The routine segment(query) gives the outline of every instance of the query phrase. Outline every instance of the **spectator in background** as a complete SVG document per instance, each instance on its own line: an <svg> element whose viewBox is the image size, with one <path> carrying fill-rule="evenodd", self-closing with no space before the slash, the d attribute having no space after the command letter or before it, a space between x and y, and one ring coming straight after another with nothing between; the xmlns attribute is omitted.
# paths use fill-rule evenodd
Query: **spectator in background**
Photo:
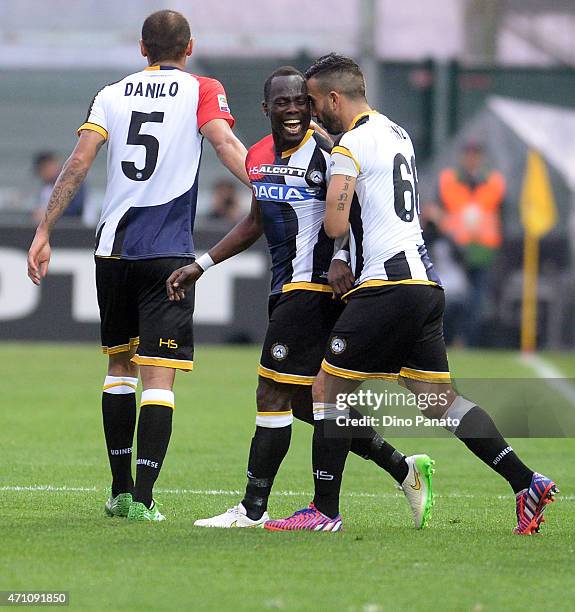
<svg viewBox="0 0 575 612"><path fill-rule="evenodd" d="M34 220L39 223L43 216L46 208L54 185L62 169L62 164L60 158L55 152L49 151L44 151L36 154L34 158L33 165L35 175L41 180L42 186L38 198L37 206L33 214ZM81 220L86 197L86 191L85 184L82 184L68 207L63 214L66 217L74 217Z"/></svg>
<svg viewBox="0 0 575 612"><path fill-rule="evenodd" d="M465 316L465 339L468 345L480 345L480 329L485 301L490 289L490 270L502 242L501 209L505 195L505 180L501 173L487 167L482 143L476 140L469 140L463 145L458 167L444 169L439 176L439 199L441 206L441 230L449 236L461 250L470 287Z"/></svg>
<svg viewBox="0 0 575 612"><path fill-rule="evenodd" d="M212 197L210 205L209 219L220 220L227 222L230 225L237 223L243 215L239 198L236 186L234 182L225 178L221 178L214 182L212 189Z"/></svg>

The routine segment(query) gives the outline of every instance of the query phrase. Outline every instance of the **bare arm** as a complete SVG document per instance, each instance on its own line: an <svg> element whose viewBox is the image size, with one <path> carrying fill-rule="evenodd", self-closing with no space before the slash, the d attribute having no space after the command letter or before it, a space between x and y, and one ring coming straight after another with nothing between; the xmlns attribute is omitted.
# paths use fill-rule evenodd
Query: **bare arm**
<svg viewBox="0 0 575 612"><path fill-rule="evenodd" d="M328 282L332 289L334 299L339 298L353 288L354 280L354 276L350 265L349 236L345 235L335 240L334 248L337 252L332 259L328 272Z"/></svg>
<svg viewBox="0 0 575 612"><path fill-rule="evenodd" d="M48 270L51 252L49 241L50 234L55 224L73 199L86 176L98 152L105 140L103 136L96 132L89 130L83 130L76 146L70 156L66 161L53 189L44 217L39 224L28 254L28 276L38 286Z"/></svg>
<svg viewBox="0 0 575 612"><path fill-rule="evenodd" d="M249 248L263 233L263 229L260 206L255 197L252 197L250 212L213 247L208 252L215 264L219 263Z"/></svg>
<svg viewBox="0 0 575 612"><path fill-rule="evenodd" d="M327 235L331 238L339 238L349 232L349 218L350 210L356 183L356 177L340 174L336 174L331 177L327 193L326 202L326 210L324 222L324 228Z"/></svg>
<svg viewBox="0 0 575 612"><path fill-rule="evenodd" d="M260 206L253 196L250 212L213 247L208 252L215 265L247 249L262 235L263 229ZM193 263L175 270L166 281L166 286L168 297L171 301L178 301L185 296L185 291L191 287L205 271L197 262Z"/></svg>
<svg viewBox="0 0 575 612"><path fill-rule="evenodd" d="M240 140L236 137L227 121L219 118L207 122L201 128L202 135L207 138L213 147L218 157L224 166L242 182L247 186L251 187L245 168L245 159L247 154L247 150Z"/></svg>

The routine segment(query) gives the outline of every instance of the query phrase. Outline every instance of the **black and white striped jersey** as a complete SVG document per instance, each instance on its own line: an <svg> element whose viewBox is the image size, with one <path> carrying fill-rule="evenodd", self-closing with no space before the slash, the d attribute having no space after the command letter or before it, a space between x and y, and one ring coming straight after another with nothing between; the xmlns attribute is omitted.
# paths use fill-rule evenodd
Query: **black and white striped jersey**
<svg viewBox="0 0 575 612"><path fill-rule="evenodd" d="M419 201L414 149L408 133L384 116L373 111L356 116L350 127L332 150L330 173L356 176L355 194L350 211L350 250L356 286L367 286L396 283L441 284L428 256L419 221Z"/></svg>
<svg viewBox="0 0 575 612"><path fill-rule="evenodd" d="M297 147L282 152L275 149L273 138L270 134L250 148L246 160L246 168L256 199L260 205L265 233L272 260L272 294L298 289L331 292L327 279L327 274L334 252L334 241L327 237L323 228L327 184L326 176L331 146L325 139L310 129Z"/></svg>

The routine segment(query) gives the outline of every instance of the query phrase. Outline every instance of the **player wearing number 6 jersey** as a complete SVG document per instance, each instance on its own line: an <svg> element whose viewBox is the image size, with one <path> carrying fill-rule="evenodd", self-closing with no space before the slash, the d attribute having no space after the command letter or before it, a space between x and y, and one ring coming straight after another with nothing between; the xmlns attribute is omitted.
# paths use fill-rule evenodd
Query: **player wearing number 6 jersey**
<svg viewBox="0 0 575 612"><path fill-rule="evenodd" d="M185 64L193 49L188 21L178 12L166 10L149 15L142 27L141 53L148 61L148 67L100 90L93 100L85 122L79 127L79 141L56 183L43 221L39 225L29 252L28 275L38 285L47 272L50 256L49 236L53 226L74 195L104 142L108 142L106 193L96 237L96 279L100 309L102 346L110 361L102 398L104 428L112 474L112 492L105 509L109 515L141 520L164 520L152 499L152 490L166 453L171 433L174 402L173 385L176 369L188 371L193 367L192 317L194 302L193 291L177 304L169 303L163 285L171 270L194 260L193 232L202 141L205 136L214 147L222 163L244 183L249 184L244 166L246 149L232 133L233 120L222 85L218 81L184 72ZM131 473L131 454L136 421L135 392L139 367L143 388L138 426L138 449L135 485Z"/></svg>
<svg viewBox="0 0 575 612"><path fill-rule="evenodd" d="M248 248L264 233L268 243L272 264L272 281L269 309L270 320L262 349L256 398L256 430L250 446L245 497L240 503L222 514L196 521L197 526L222 528L259 526L268 520L267 504L274 480L290 445L293 416L313 424L311 386L320 366L330 331L345 306L334 298L353 287L353 277L348 265L341 260L333 240L326 237L323 227L330 142L310 129L310 103L304 76L293 67L286 66L273 71L264 84L263 110L270 120L271 134L251 147L246 158L246 167L254 192L250 213L217 244L197 261L174 272L166 281L169 298L178 302L210 266L221 262ZM421 528L427 524L432 501L431 461L427 455L404 456L370 427L355 427L351 451L373 462L395 478L407 497L416 527ZM322 524L326 530L340 529L338 523L328 520Z"/></svg>
<svg viewBox="0 0 575 612"><path fill-rule="evenodd" d="M417 396L442 398L441 402L417 402L428 406L423 415L430 418L445 418L446 426L479 458L508 481L516 496L517 526L514 533L530 534L539 530L546 504L552 500L557 489L554 482L526 467L500 434L491 418L483 409L457 394L451 386L442 326L444 293L427 254L418 219L417 175L412 144L407 132L371 108L366 100L364 77L358 65L349 58L331 54L320 59L305 72L314 113L329 132L345 132L332 150L330 164L331 178L326 198L325 233L334 239L349 233L356 286L347 294L348 304L332 330L320 372L313 385L315 427L313 461L315 496L311 506L284 520L266 522L266 528L274 530L320 530L327 519L340 525L339 493L344 466L351 439L349 428L336 426L343 412L335 410L336 400L349 393L367 379L397 380Z"/></svg>

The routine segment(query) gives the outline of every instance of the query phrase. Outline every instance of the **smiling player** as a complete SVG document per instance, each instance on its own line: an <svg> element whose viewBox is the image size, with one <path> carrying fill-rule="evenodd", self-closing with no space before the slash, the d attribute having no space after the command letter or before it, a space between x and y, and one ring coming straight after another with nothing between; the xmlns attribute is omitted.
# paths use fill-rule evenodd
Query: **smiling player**
<svg viewBox="0 0 575 612"><path fill-rule="evenodd" d="M305 73L316 116L331 133L344 133L331 153L331 178L326 199L325 231L333 238L349 234L356 286L348 295L348 304L335 325L313 391L315 413L322 416L316 421L314 433L314 465L315 495L312 505L285 519L266 523L265 528L276 530L317 530L327 516L339 523L339 489L352 433L341 427L338 436L331 435L335 418L332 408L339 393L349 394L366 379L396 379L417 396L446 394L447 403L427 408L425 417L450 419L453 424L446 427L473 453L508 482L516 496L517 534L531 534L539 531L546 505L552 500L558 489L552 480L527 468L503 437L487 412L455 392L451 385L447 355L443 337L444 293L427 253L419 222L417 174L413 146L406 131L370 107L366 98L364 75L354 60L334 54L330 54L317 60ZM331 480L317 478L317 472L331 473Z"/></svg>
<svg viewBox="0 0 575 612"><path fill-rule="evenodd" d="M198 527L256 527L268 519L267 506L272 484L290 444L293 415L313 423L311 386L319 369L331 328L342 311L343 304L334 298L327 278L338 293L352 288L353 278L347 264L334 257L335 242L326 235L322 226L324 213L330 142L309 128L311 116L309 99L303 74L290 66L275 71L265 82L263 109L270 120L272 132L249 150L246 160L246 169L254 191L250 214L214 247L192 264L175 271L167 281L168 296L175 301L185 298L185 293L208 268L246 249L265 232L272 260L272 284L269 305L270 320L263 346L258 374L256 429L250 448L246 493L241 503L220 515L196 521ZM427 455L406 457L382 439L372 428L355 428L351 451L372 461L387 471L399 482L409 501L417 529L425 525L432 502L431 461ZM336 531L342 526L326 517L321 530ZM318 474L318 478L329 478L329 474Z"/></svg>

